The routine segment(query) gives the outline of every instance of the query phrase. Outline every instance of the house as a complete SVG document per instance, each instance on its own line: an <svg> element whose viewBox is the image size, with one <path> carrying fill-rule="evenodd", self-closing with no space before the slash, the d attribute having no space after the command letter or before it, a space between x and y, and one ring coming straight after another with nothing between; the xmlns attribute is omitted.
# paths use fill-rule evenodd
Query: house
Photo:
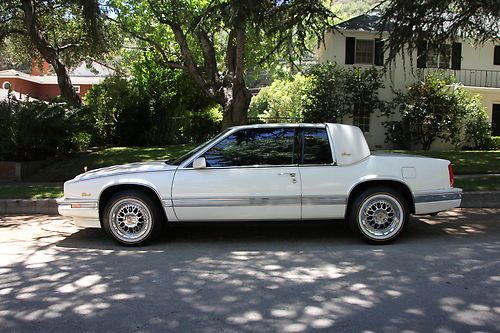
<svg viewBox="0 0 500 333"><path fill-rule="evenodd" d="M429 73L438 70L454 76L465 88L473 93L481 95L482 102L486 108L489 120L492 124L494 136L500 136L500 43L487 42L482 45L474 46L465 41L455 43L442 45L439 50L426 50L424 44L413 57L398 58L391 63L390 70L386 71L384 82L385 88L380 91L380 97L384 100L391 100L394 96L393 89L403 90ZM386 61L383 49L384 39L388 37L390 32L379 33L379 24L382 14L381 10L373 10L365 14L353 18L337 25L338 31L328 31L325 36L325 43L319 45L316 54L320 62L332 61L344 66L368 67L373 65L382 68ZM375 114L361 116L350 121L362 128L369 143L374 148L385 148L389 146L385 141L385 129L381 123L388 120ZM447 145L437 142L433 145L433 149L447 148Z"/></svg>
<svg viewBox="0 0 500 333"><path fill-rule="evenodd" d="M11 90L15 97L24 96L28 96L35 99L49 101L60 95L60 90L57 81L57 76L52 73L48 63L44 62L40 66L33 63L31 72L29 74L19 71L11 69L0 71L0 89L7 91ZM70 78L78 95L82 98L93 85L98 84L108 76L113 74L113 71L102 65L94 62L91 69L87 68L86 64L84 63L69 71Z"/></svg>

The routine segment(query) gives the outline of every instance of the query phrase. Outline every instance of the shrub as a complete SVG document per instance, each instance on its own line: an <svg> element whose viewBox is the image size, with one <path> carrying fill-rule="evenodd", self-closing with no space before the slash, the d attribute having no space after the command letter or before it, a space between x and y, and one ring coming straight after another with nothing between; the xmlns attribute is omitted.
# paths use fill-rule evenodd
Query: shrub
<svg viewBox="0 0 500 333"><path fill-rule="evenodd" d="M209 110L213 104L192 81L184 71L170 69L164 66L150 52L144 52L131 66L131 76L129 80L119 77L112 77L107 79L101 84L93 88L87 95L85 101L89 107L95 110L101 130L108 143L116 143L122 145L160 145L187 142L207 136L206 132L213 132L213 128L220 129L220 121L213 117Z"/></svg>
<svg viewBox="0 0 500 333"><path fill-rule="evenodd" d="M491 137L491 148L496 150L500 150L500 136L493 136L495 137Z"/></svg>
<svg viewBox="0 0 500 333"><path fill-rule="evenodd" d="M86 108L78 109L72 108L63 103L47 103L34 101L30 102L22 102L10 101L0 103L0 112L2 136L0 143L0 159L4 160L11 159L23 161L28 160L43 159L86 149L95 142L95 123L91 113Z"/></svg>
<svg viewBox="0 0 500 333"><path fill-rule="evenodd" d="M306 95L311 83L311 78L305 76L298 73L292 80L276 80L270 85L261 89L257 95L252 98L249 110L249 119L258 122L293 122L300 121L303 116L304 103Z"/></svg>
<svg viewBox="0 0 500 333"><path fill-rule="evenodd" d="M382 80L383 72L374 67L366 69L356 68L345 68L333 63L329 63L320 64L313 66L307 74L311 79L311 86L307 93L304 111L305 121L316 122L343 122L345 117L355 117L362 114L371 114L377 111L384 112L385 107L385 103L380 100L378 94L378 90L384 86Z"/></svg>
<svg viewBox="0 0 500 333"><path fill-rule="evenodd" d="M387 116L394 112L399 113L401 120L385 122L386 132L386 142L392 142L396 148L409 148L413 144L420 144L423 150L429 150L435 140L440 139L445 142L453 143L457 148L463 145L472 145L475 149L486 148L489 144L489 137L490 129L484 108L481 104L478 96L474 96L460 86L454 83L453 78L445 77L440 73L434 73L427 76L423 81L411 85L406 92L398 91L392 103L393 108L385 114Z"/></svg>

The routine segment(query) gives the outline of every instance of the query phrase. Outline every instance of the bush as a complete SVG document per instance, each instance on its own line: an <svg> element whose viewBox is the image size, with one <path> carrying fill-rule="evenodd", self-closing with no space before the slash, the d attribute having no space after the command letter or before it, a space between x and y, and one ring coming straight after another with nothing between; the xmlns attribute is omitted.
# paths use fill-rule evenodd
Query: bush
<svg viewBox="0 0 500 333"><path fill-rule="evenodd" d="M249 119L254 121L266 123L269 122L293 122L300 121L303 116L304 103L306 95L311 83L311 78L305 76L298 73L292 80L276 80L270 85L261 89L257 95L252 98L249 110Z"/></svg>
<svg viewBox="0 0 500 333"><path fill-rule="evenodd" d="M95 110L101 130L107 143L142 146L149 145L163 145L190 142L213 134L219 131L221 121L215 113L210 111L214 103L208 99L184 71L170 69L162 65L151 53L145 52L131 66L132 75L129 80L119 77L111 77L92 89L87 95L85 101L89 107Z"/></svg>
<svg viewBox="0 0 500 333"><path fill-rule="evenodd" d="M2 138L0 142L0 160L17 160L21 161L28 160L42 159L72 152L85 150L96 141L95 132L95 120L87 108L78 109L72 108L63 103L25 102L12 101L0 102L0 111Z"/></svg>
<svg viewBox="0 0 500 333"><path fill-rule="evenodd" d="M378 94L378 90L384 86L382 80L383 72L373 67L367 69L353 68L345 68L334 63L329 63L314 65L307 74L311 79L311 85L307 93L304 112L305 121L314 122L343 122L345 117L349 117L354 118L359 115L364 114L371 114L377 111L384 112L385 107L385 103L380 100Z"/></svg>
<svg viewBox="0 0 500 333"><path fill-rule="evenodd" d="M491 137L491 148L496 150L500 150L500 136L493 136L495 137Z"/></svg>
<svg viewBox="0 0 500 333"><path fill-rule="evenodd" d="M386 142L392 142L396 148L409 148L414 144L420 144L423 150L429 150L433 142L438 139L454 144L458 148L464 145L471 145L475 149L483 149L488 148L490 140L489 138L490 128L484 108L480 102L479 97L471 94L460 86L454 83L453 78L445 77L440 73L434 73L427 76L423 81L411 85L406 92L398 91L392 103L393 109L385 114L387 116L395 112L399 113L401 120L385 122L386 132Z"/></svg>

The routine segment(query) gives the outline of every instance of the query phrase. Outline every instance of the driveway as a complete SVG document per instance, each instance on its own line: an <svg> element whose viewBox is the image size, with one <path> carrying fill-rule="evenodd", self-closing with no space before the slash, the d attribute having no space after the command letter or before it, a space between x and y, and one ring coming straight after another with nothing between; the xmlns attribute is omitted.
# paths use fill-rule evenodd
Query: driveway
<svg viewBox="0 0 500 333"><path fill-rule="evenodd" d="M0 332L7 332L282 332L328 331L335 332L500 332L500 209L458 209L436 217L413 218L405 235L396 243L386 246L371 246L358 241L341 221L326 223L312 222L208 225L204 224L169 227L162 238L147 247L125 248L115 244L99 230L78 230L70 221L57 216L0 216Z"/></svg>

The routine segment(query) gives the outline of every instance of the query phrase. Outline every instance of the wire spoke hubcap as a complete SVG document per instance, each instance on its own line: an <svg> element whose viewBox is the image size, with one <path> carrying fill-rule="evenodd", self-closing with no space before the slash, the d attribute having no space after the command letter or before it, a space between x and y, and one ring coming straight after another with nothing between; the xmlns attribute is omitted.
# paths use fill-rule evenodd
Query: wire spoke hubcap
<svg viewBox="0 0 500 333"><path fill-rule="evenodd" d="M111 222L111 229L118 238L124 241L136 241L145 238L149 233L151 226L151 214L147 206L142 201L131 198L126 198L118 201L111 207L109 219Z"/></svg>
<svg viewBox="0 0 500 333"><path fill-rule="evenodd" d="M377 194L366 199L362 204L360 209L358 218L360 222L360 226L363 232L372 238L381 240L389 238L398 232L403 224L404 213L400 202L392 196L383 194Z"/></svg>

